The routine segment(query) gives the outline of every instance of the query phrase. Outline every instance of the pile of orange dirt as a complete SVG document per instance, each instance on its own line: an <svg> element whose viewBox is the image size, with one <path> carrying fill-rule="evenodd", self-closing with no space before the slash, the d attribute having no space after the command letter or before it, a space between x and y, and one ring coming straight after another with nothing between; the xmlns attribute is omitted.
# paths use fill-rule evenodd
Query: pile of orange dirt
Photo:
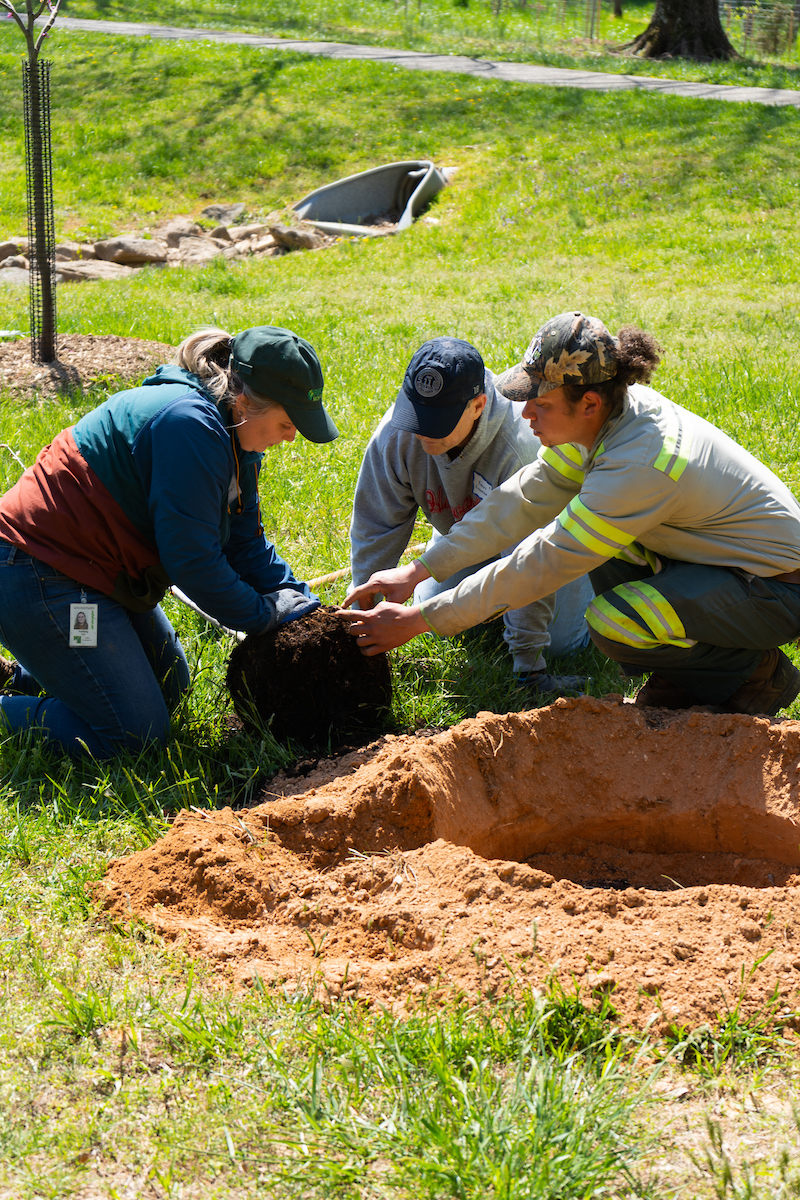
<svg viewBox="0 0 800 1200"><path fill-rule="evenodd" d="M639 709L616 698L580 697L530 712L502 716L485 713L435 736L386 738L373 756L362 750L341 760L324 781L309 776L300 795L283 795L243 813L184 811L154 846L113 863L98 889L108 909L121 918L139 915L198 954L210 957L230 981L315 990L322 998L357 997L402 1011L422 997L497 995L556 977L569 992L578 985L585 1000L606 991L623 1020L641 1028L655 1013L657 1030L670 1021L691 1026L712 1019L744 991L743 1012L765 1007L773 996L791 1024L800 984L800 723L745 716Z"/></svg>

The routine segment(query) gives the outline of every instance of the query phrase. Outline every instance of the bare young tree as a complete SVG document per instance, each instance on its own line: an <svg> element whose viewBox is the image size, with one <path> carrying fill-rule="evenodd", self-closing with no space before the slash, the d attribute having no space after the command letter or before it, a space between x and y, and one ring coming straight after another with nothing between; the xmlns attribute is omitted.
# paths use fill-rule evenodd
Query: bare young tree
<svg viewBox="0 0 800 1200"><path fill-rule="evenodd" d="M22 63L25 124L30 277L31 358L35 362L52 362L56 357L55 237L53 209L49 74L50 63L40 59L41 48L55 21L62 0L25 0L25 9L19 12L13 0L0 0L0 13L5 9L6 18L16 21L26 40L27 60ZM35 25L46 9L49 14L42 26Z"/></svg>
<svg viewBox="0 0 800 1200"><path fill-rule="evenodd" d="M648 27L636 39L618 49L644 58L681 57L704 61L733 59L739 56L728 39L720 21L718 0L656 0L656 7Z"/></svg>

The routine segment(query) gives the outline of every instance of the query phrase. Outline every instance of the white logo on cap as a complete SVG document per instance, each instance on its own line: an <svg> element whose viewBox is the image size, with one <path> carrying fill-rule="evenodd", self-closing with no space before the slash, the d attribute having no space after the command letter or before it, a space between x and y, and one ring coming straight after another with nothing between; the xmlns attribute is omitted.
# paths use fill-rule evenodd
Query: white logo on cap
<svg viewBox="0 0 800 1200"><path fill-rule="evenodd" d="M414 388L420 396L427 398L433 397L440 392L443 386L443 378L440 372L436 369L432 367L426 367L418 372L414 380Z"/></svg>

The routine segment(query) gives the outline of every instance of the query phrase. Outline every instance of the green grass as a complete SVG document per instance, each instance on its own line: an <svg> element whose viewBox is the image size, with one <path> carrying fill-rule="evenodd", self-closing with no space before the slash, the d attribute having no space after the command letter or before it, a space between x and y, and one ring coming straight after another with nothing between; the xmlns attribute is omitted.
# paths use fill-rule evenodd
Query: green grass
<svg viewBox="0 0 800 1200"><path fill-rule="evenodd" d="M618 325L637 321L656 333L667 351L655 385L737 437L795 488L800 487L798 431L798 115L794 110L536 88L205 44L188 46L60 33L51 40L57 233L90 237L145 226L214 201L243 199L253 216L268 212L321 183L381 162L425 155L461 169L424 221L396 239L343 244L323 252L189 270L147 271L124 283L63 286L58 293L61 331L129 335L172 342L209 320L236 330L267 321L293 326L319 349L326 372L326 396L343 436L328 448L298 442L266 455L263 487L266 528L302 575L319 575L346 563L351 493L366 439L400 384L405 363L423 339L446 331L470 338L497 370L516 360L545 317L575 305ZM692 1169L682 1141L661 1129L664 1110L643 1105L652 1066L610 1016L562 993L505 1004L418 1011L409 1021L344 1006L327 1013L309 998L232 997L213 974L139 924L109 925L86 891L112 858L151 843L180 806L249 802L267 776L303 749L229 731L223 677L230 641L170 600L196 679L167 751L98 764L71 765L33 740L5 739L0 751L0 1184L9 1196L127 1195L136 1187L154 1196L484 1197L670 1196L797 1195L794 1168L780 1157L797 1136L792 1122L773 1123L756 1172L707 1132ZM448 642L421 637L395 656L398 726L448 725L480 709L525 708L496 625ZM729 1098L756 1087L782 1091L797 1072L766 1014L749 1025L720 1022L707 1034L678 1029L674 1040L699 1050L681 1071L712 1113L720 1061ZM18 36L5 23L0 29L0 234L23 231L24 199ZM37 404L0 395L0 440L30 463L41 445L103 397L100 391ZM616 671L592 650L579 659L597 695L620 687ZM27 329L25 291L0 288L0 326ZM669 1176L640 1159L654 1144L671 1145L681 1169ZM19 464L2 450L0 484L16 480ZM191 23L211 23L194 8Z"/></svg>
<svg viewBox="0 0 800 1200"><path fill-rule="evenodd" d="M650 0L626 0L623 18L614 18L611 5L599 3L593 38L583 0L543 0L534 4L523 0L325 0L272 0L268 6L247 0L125 0L69 0L63 15L238 31L291 38L322 39L390 46L612 72L754 86L796 88L798 81L797 25L792 43L781 47L780 56L772 44L757 39L766 14L757 13L755 32L748 32L743 17L732 9L723 15L728 35L742 58L730 63L697 63L686 60L643 60L613 52L646 28L654 8Z"/></svg>

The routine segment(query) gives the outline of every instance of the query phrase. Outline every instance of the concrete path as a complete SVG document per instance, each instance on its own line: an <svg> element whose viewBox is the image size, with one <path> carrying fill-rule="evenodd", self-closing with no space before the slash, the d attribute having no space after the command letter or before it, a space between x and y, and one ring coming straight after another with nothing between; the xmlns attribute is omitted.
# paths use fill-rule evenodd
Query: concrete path
<svg viewBox="0 0 800 1200"><path fill-rule="evenodd" d="M203 40L281 50L289 50L336 59L375 61L415 70L444 71L502 81L606 91L645 91L701 99L800 107L800 91L688 82L643 76L620 75L511 62L496 62L455 55L446 55L343 43L305 41L214 30L183 28L139 23L59 17L56 29L151 37L172 40Z"/></svg>

